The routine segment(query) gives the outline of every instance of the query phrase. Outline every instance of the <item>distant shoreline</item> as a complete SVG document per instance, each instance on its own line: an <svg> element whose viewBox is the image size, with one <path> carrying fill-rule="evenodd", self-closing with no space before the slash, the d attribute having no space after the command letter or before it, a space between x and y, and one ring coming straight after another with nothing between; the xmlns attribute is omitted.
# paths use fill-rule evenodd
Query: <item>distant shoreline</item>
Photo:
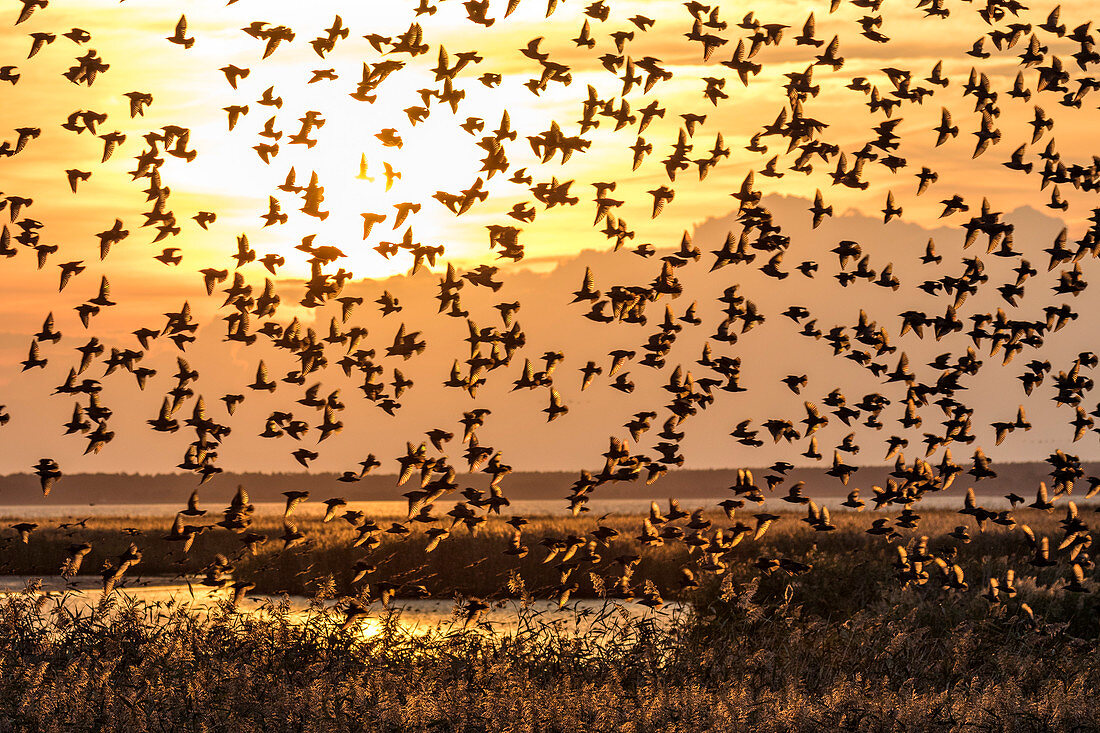
<svg viewBox="0 0 1100 733"><path fill-rule="evenodd" d="M29 473L0 476L0 506L175 504L184 502L195 488L212 505L227 499L242 484L253 501L283 501L283 491L308 489L318 499L339 495L350 501L402 500L402 494L415 486L412 480L399 488L395 474L371 474L356 482L341 482L337 473L225 473L200 486L196 475L184 473L146 475L93 473L66 475L56 482L49 496L44 498L37 476ZM708 498L731 495L728 488L736 481L737 469L675 469L650 486L641 481L609 483L600 486L591 493L593 499L623 499ZM960 460L964 470L941 496L961 495L972 486L979 495L998 496L1013 492L1026 496L1033 495L1040 481L1050 482L1047 462L997 464L998 477L975 482L965 471L970 467ZM857 487L866 500L873 485L885 485L894 466L861 466L846 486L825 473L826 467L794 468L787 473L786 481L775 489L775 496L785 494L785 487L797 481L805 481L805 495L815 498L842 497ZM507 498L522 500L564 500L580 471L545 472L516 471L504 478L502 485ZM486 488L489 476L481 473L460 473L457 478L460 487ZM751 469L757 484L766 489L765 476L774 473L766 467ZM1082 464L1086 477L1100 472L1100 463Z"/></svg>

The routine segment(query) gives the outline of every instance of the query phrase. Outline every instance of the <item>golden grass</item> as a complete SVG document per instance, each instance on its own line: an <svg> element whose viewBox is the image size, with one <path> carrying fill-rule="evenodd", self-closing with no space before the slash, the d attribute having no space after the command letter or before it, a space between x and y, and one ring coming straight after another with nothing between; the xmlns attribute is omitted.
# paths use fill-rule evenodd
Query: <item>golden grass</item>
<svg viewBox="0 0 1100 733"><path fill-rule="evenodd" d="M593 574L609 587L623 572L615 557L634 554L642 557L633 574L636 588L651 579L666 598L688 598L680 587L680 567L692 567L707 586L706 574L697 570L702 553L690 554L682 541L643 549L635 538L641 529L642 517L533 518L522 534L530 553L522 559L505 554L514 530L503 518L491 517L474 535L460 525L430 553L423 552L427 541L422 524L409 535L378 534L382 544L372 550L352 546L357 532L341 518L323 525L319 518L296 518L297 527L308 536L305 544L283 551L281 517L258 517L250 529L269 538L254 557L243 550L239 535L216 527L198 536L188 554L164 539L172 520L163 518L92 518L83 529L59 530L52 523L33 532L27 545L13 540L3 555L2 572L18 575L57 575L69 544L88 541L94 548L84 561L81 574L96 574L133 541L143 550L143 560L128 577L159 576L201 579L203 568L219 553L234 561L233 577L256 583L256 592L312 595L321 583L333 582L338 595L355 595L384 581L398 586L397 595L411 595L422 587L436 597L508 595L508 580L518 573L528 594L551 598L562 585L560 561L543 562L547 555L542 538L587 537L600 523L621 533L606 546L598 545L599 562L575 562L567 584L577 583L573 597L597 597L601 590L593 585ZM898 545L911 547L918 537L928 536L931 553L941 555L953 548L973 594L980 591L991 575L1002 577L1007 568L1047 589L1061 589L1070 567L1064 559L1052 568L1035 568L1027 563L1033 552L1023 532L989 523L980 532L971 518L947 510L925 511L917 529L897 528L898 536L890 540L864 532L875 517L895 518L894 512L834 513L835 532L816 532L799 520L802 514L785 511L758 542L749 537L724 554L730 578L741 583L762 574L754 564L759 557L788 558L813 565L807 584L893 589ZM1037 536L1051 536L1052 558L1062 535L1058 522L1064 514L1022 509L1016 512L1017 521L1030 525ZM823 615L848 612L854 601L841 596L821 602ZM363 559L377 567L357 583L352 583L355 563ZM957 525L967 525L973 541L964 544L947 535ZM786 585L790 575L780 570L765 577L765 587ZM733 524L723 514L707 514L717 529ZM931 587L938 587L938 569L930 563ZM751 513L738 513L736 519L754 525ZM374 518L385 529L394 518ZM1093 510L1082 506L1081 515L1087 522Z"/></svg>
<svg viewBox="0 0 1100 733"><path fill-rule="evenodd" d="M113 596L92 613L79 617L48 613L43 595L15 595L0 604L0 730L467 731L956 730L970 727L1001 730L1095 729L1100 668L1093 659L1093 642L1074 638L1062 624L1032 626L1004 609L971 599L893 592L893 597L834 622L814 617L793 601L773 600L753 583L700 606L698 617L666 630L644 620L625 627L601 646L565 634L534 619L511 637L484 635L472 629L416 637L397 624L385 624L380 635L363 637L317 609L303 621L272 605L262 617L223 607L208 617L145 606Z"/></svg>
<svg viewBox="0 0 1100 733"><path fill-rule="evenodd" d="M643 619L579 637L531 612L512 635L486 635L474 627L415 635L398 623L384 623L378 636L362 636L318 603L303 621L268 603L262 614L240 613L226 604L207 616L150 606L112 596L92 614L51 613L42 594L19 594L0 601L0 730L482 731L953 730L970 727L1003 730L1095 729L1100 671L1093 649L1100 627L1095 569L1088 570L1085 594L1066 590L1069 562L1055 550L1052 568L1029 565L1032 550L1022 531L990 524L980 533L970 518L948 511L926 512L915 530L902 529L891 542L864 532L873 516L894 517L894 513L834 514L835 532L815 532L788 512L758 541L747 539L725 554L729 569L719 577L699 573L701 588L681 589L679 568L698 564L681 543L638 552L639 517L608 517L602 523L622 533L599 553L602 559L575 567L576 595L593 596L622 572L613 557L641 553L634 586L652 580L666 597L688 602L685 620L668 628ZM299 521L310 545L281 552L282 518L260 517L253 528L271 538L255 557L240 553L239 536L220 529L202 534L185 558L164 539L170 519L94 519L71 534L45 526L4 553L7 572L54 574L69 542L88 541L96 548L84 563L87 574L135 540L146 555L133 574L195 576L216 552L236 557L235 577L252 579L260 590L374 596L384 580L406 589L422 584L437 596L553 595L561 580L559 562L543 563L542 537L583 536L597 527L596 518L534 518L523 534L531 553L522 560L503 554L513 530L495 517L473 536L461 529L425 556L423 531L402 538L384 534L381 545L370 553L349 546L355 531L344 522ZM906 585L896 576L897 545L911 547L923 535L933 555L944 556L954 548L970 590L945 587L943 574L932 564L927 583ZM1016 516L1058 547L1061 515L1021 509ZM1017 595L992 602L981 595L991 575L1000 578L1015 569ZM807 573L762 572L755 564L759 557L793 559L813 566ZM378 567L362 581L352 584L350 566L364 556ZM946 534L959 524L969 525L973 541L964 545ZM709 515L718 528L731 524L724 516Z"/></svg>

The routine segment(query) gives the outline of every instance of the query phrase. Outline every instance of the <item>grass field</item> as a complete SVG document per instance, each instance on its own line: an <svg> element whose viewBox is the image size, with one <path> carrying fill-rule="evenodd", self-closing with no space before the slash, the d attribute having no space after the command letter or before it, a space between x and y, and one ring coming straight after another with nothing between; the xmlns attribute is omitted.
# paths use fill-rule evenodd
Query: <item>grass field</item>
<svg viewBox="0 0 1100 733"><path fill-rule="evenodd" d="M119 596L80 618L45 613L42 595L16 594L0 602L0 730L476 731L927 730L1095 730L1100 710L1095 693L1100 681L1093 640L1079 639L1065 622L1031 621L1007 604L991 604L974 594L869 589L869 583L811 582L807 573L794 596L778 597L755 582L696 598L695 611L681 624L665 629L644 620L622 628L600 645L533 621L511 636L484 635L474 628L426 636L408 635L400 624L384 624L378 635L363 636L320 610L294 620L275 604L262 616L237 612L228 605L208 617L127 604ZM806 592L849 601L829 619L797 599Z"/></svg>
<svg viewBox="0 0 1100 733"><path fill-rule="evenodd" d="M623 575L622 557L637 555L631 581L638 596L646 581L652 581L664 598L690 600L718 588L718 574L704 570L706 554L679 541L643 548L637 540L643 517L533 518L522 534L526 557L507 555L514 529L493 516L473 534L460 525L431 552L424 552L428 539L422 528L404 536L378 532L379 545L372 549L352 546L358 533L344 520L301 519L296 523L306 540L284 551L282 518L258 516L250 530L269 538L251 554L243 548L240 535L217 527L198 535L186 554L179 543L165 540L171 520L141 518L94 518L84 526L62 530L51 524L34 530L25 544L9 536L0 571L15 575L57 575L70 544L84 542L93 545L79 572L96 575L133 542L142 550L143 560L128 573L124 582L137 582L144 576L169 576L201 581L205 569L218 553L230 559L233 568L225 577L253 581L256 593L312 595L325 586L335 596L361 595L386 588L401 596L429 594L434 597L559 596L562 588L569 588L573 597L598 597L608 592ZM824 618L850 615L869 599L902 587L897 566L899 545L912 554L919 537L928 537L928 553L961 568L968 592L941 588L946 572L927 560L927 582L909 584L910 592L979 595L993 577L1003 581L1007 570L1015 570L1021 600L1034 589L1032 608L1037 612L1064 598L1090 594L1067 594L1063 589L1072 574L1068 557L1056 550L1063 537L1064 508L1051 513L1023 508L1014 513L1018 522L1029 525L1035 537L1049 537L1053 565L1039 568L1029 562L1036 553L1021 527L1008 528L987 521L981 531L971 517L944 510L924 512L916 528L895 527L891 537L866 533L874 518L895 519L897 512L834 513L835 531L813 531L797 512L782 513L757 541L750 535L721 554L724 583L743 584L759 576L763 592L792 593L798 603ZM564 564L562 552L548 562L543 539L591 538L598 525L619 531L619 536L582 548ZM796 577L785 569L760 569L759 558L792 560L811 567ZM719 513L706 515L713 523L707 534L735 524ZM949 535L959 525L967 526L971 541L963 542ZM684 567L691 569L699 587L683 583ZM1093 570L1086 564L1086 586L1094 590ZM1093 514L1092 507L1081 507L1080 516L1086 523ZM371 568L355 583L359 561ZM756 527L751 513L734 518ZM374 518L383 531L393 518ZM687 518L674 523L684 528Z"/></svg>
<svg viewBox="0 0 1100 733"><path fill-rule="evenodd" d="M428 554L423 529L401 537L381 532L375 549L350 546L357 533L346 521L299 520L306 542L283 551L281 517L258 517L251 529L270 538L253 555L243 550L239 535L218 528L199 535L188 553L164 538L171 520L102 518L73 529L39 526L25 544L9 536L3 570L16 575L56 575L69 543L90 542L82 573L93 575L134 541L144 556L126 577L179 576L198 582L211 558L221 552L233 561L232 577L255 582L257 592L315 595L337 609L293 618L276 604L261 614L241 613L227 604L208 616L133 604L117 596L84 616L48 612L45 597L29 592L0 602L0 730L551 730L665 731L732 730L1097 729L1100 670L1093 651L1100 627L1096 572L1083 551L1076 560L1087 569L1083 592L1070 592L1071 564L1061 544L1064 507L1052 513L1022 508L1014 516L1038 537L1049 536L1052 566L1033 566L1034 550L1024 531L987 522L980 532L972 518L945 510L925 512L916 528L897 527L890 538L866 533L874 518L896 519L898 511L833 514L834 531L813 531L796 512L783 513L757 541L750 535L722 554L724 573L703 571L704 554L678 542L642 549L637 540L643 517L533 518L523 533L526 557L507 555L513 528L494 516L473 535L460 527ZM475 625L416 637L394 622L369 636L341 623L349 595L365 601L388 587L406 595L421 587L437 597L553 597L569 586L575 598L606 595L624 572L615 557L640 554L630 583L641 598L649 580L664 599L687 602L685 618L670 628L644 620L616 627L607 634L578 637L533 615L514 635L485 634ZM543 538L589 537L599 524L621 533L586 556L547 562ZM928 537L928 554L944 559L949 573L927 560L923 582L900 577L898 545L915 557L921 536ZM760 558L800 562L773 571L759 567ZM353 583L353 566L364 558L376 567ZM723 515L712 514L709 532L734 524ZM684 587L683 567L692 568L699 587ZM970 543L949 535L958 525L968 526ZM997 598L987 597L991 577L1001 584ZM1094 510L1083 506L1079 515L1087 524ZM755 526L752 514L735 518ZM390 518L374 518L384 530Z"/></svg>

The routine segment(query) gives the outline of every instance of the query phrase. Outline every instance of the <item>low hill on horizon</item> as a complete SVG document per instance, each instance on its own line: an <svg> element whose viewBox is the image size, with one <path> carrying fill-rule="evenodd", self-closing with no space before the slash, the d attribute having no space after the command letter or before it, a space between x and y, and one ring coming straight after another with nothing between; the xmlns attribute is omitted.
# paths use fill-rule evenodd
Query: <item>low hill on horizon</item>
<svg viewBox="0 0 1100 733"><path fill-rule="evenodd" d="M192 490L198 487L204 504L209 507L228 501L238 485L244 486L253 502L283 501L283 491L308 489L316 500L340 495L350 501L402 500L402 494L416 487L415 479L399 487L394 474L369 475L356 482L340 482L336 473L223 473L200 486L192 474L116 474L98 473L66 475L56 483L48 497L44 497L35 474L12 474L0 477L0 506L44 505L185 503ZM604 484L591 493L594 498L618 499L709 498L725 496L736 479L737 469L687 470L672 471L650 486L641 481ZM794 481L806 482L805 495L815 498L843 496L857 487L865 498L871 494L871 486L885 484L892 466L862 466L854 473L847 486L818 467L792 469L774 493L780 497ZM997 465L998 477L975 482L970 474L960 474L946 493L960 496L971 486L981 495L1002 495L1011 491L1026 496L1033 495L1041 481L1049 481L1050 466L1044 461ZM578 472L514 472L505 477L502 485L507 498L523 500L563 499L563 504ZM459 486L487 487L487 474L459 474ZM765 476L775 473L764 467L751 468L756 483L766 489ZM1084 463L1085 476L1100 474L1100 463Z"/></svg>

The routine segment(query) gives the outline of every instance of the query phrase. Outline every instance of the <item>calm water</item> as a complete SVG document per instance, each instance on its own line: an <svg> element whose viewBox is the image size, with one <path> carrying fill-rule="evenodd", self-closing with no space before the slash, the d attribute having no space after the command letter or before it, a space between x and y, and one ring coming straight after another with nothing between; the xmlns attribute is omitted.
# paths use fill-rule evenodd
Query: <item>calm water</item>
<svg viewBox="0 0 1100 733"><path fill-rule="evenodd" d="M647 619L662 627L667 627L682 617L686 609L678 603L670 602L655 610L639 604L580 599L568 603L563 607L552 601L532 601L525 617L540 627L552 624L566 633L607 635L640 619ZM453 600L433 599L396 599L387 608L376 602L371 606L370 613L359 625L363 634L377 633L392 610L398 612L397 621L408 633L419 634L463 628L465 619L455 608ZM129 585L115 592L119 597L128 596L153 607L165 609L182 604L199 613L212 609L220 599L229 599L231 591L208 588L198 583L189 586L171 578L146 578L139 583ZM62 579L54 577L41 579L41 594L48 596L41 612L50 613L59 603L71 612L86 612L100 602L103 591L95 579L80 578L77 590L66 590ZM477 628L494 633L515 633L521 624L521 607L517 601L505 601L480 615ZM23 592L31 578L19 576L0 576L0 598ZM240 607L243 612L264 613L266 604L283 602L285 597L251 596L245 598ZM309 598L288 595L285 599L293 619L304 620L308 617ZM325 607L337 618L343 618L330 601Z"/></svg>
<svg viewBox="0 0 1100 733"><path fill-rule="evenodd" d="M160 504L30 505L14 505L0 506L0 521L10 518L35 520L40 519L88 517L173 517L183 504ZM511 505L502 509L502 516L513 514L525 516L569 516L569 511L563 499L549 500L513 500ZM605 514L630 515L648 513L651 499L591 499L588 516L597 517ZM402 517L407 515L407 501L350 501L346 509L362 511L370 517ZM938 496L924 498L919 506L929 509L957 509L963 506L963 496ZM720 497L680 499L681 506L688 511L701 507L716 509L716 503L732 496L728 494ZM802 511L802 507L773 498L760 505L750 505L746 508L755 511L795 510ZM298 516L322 516L327 508L320 502L308 501L297 506L293 512ZM256 514L262 516L282 515L285 507L284 502L254 502ZM1001 510L1010 508L1008 501L1001 496L978 495L978 503L986 508ZM831 512L849 511L840 505L844 496L816 498L816 504L827 506ZM224 507L213 503L201 502L199 507L207 509L210 515L218 515ZM663 509L667 507L666 499L658 501ZM439 502L437 506L448 507L448 502Z"/></svg>

